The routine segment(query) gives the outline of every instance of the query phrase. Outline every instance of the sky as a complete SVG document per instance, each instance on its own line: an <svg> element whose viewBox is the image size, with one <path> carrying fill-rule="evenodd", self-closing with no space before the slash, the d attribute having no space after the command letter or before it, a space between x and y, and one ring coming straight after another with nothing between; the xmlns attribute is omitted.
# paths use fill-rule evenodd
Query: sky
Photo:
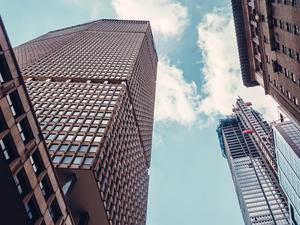
<svg viewBox="0 0 300 225"><path fill-rule="evenodd" d="M275 119L277 115L276 105L270 97L264 95L263 87L245 88L242 84L233 22L229 0L42 0L0 0L0 12L8 33L12 45L16 46L32 39L49 31L102 18L135 19L149 20L153 31L157 50L159 56L152 155L148 202L147 225L242 225L243 221L226 159L222 158L215 130L219 119L229 114L237 96L241 96L248 101L252 101L256 109L263 113L268 120Z"/></svg>

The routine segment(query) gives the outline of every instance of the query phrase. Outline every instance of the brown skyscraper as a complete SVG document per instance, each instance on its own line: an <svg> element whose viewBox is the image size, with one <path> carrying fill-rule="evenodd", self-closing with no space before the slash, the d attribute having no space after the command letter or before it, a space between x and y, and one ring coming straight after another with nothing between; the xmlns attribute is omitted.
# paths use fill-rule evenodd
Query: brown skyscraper
<svg viewBox="0 0 300 225"><path fill-rule="evenodd" d="M244 85L248 87L257 85L259 84L264 87L266 94L270 94L283 108L290 117L300 124L300 106L299 108L300 95L300 4L299 0L232 0L232 5L238 45L242 74Z"/></svg>
<svg viewBox="0 0 300 225"><path fill-rule="evenodd" d="M101 20L93 22L50 32L42 36L17 47L14 50L22 74L49 152L64 196L54 201L60 218L66 219L69 214L64 204L65 198L75 224L86 225L142 225L146 223L146 217L148 186L149 179L148 170L150 164L157 61L157 57L149 21ZM34 131L38 139L42 141L42 135L38 136L38 131ZM62 192L58 188L57 197ZM54 224L66 224L62 222Z"/></svg>

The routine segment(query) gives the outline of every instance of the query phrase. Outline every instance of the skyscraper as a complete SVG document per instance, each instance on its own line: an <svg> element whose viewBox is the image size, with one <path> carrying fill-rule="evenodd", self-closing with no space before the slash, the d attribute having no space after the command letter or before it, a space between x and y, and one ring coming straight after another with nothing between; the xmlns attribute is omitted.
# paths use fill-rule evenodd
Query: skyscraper
<svg viewBox="0 0 300 225"><path fill-rule="evenodd" d="M245 224L290 224L288 206L286 202L286 198L278 183L276 160L271 130L268 124L263 120L261 115L252 108L250 103L246 102L239 98L236 103L236 105L233 109L233 115L221 120L217 130L218 135L223 156L227 159L232 176Z"/></svg>
<svg viewBox="0 0 300 225"><path fill-rule="evenodd" d="M63 224L70 225L74 224L62 192L59 186L57 177L53 167L40 129L34 114L33 110L24 82L22 78L12 49L10 44L3 24L0 17L0 181L1 185L0 192L0 224L15 225L20 224L24 225L39 224L45 225L56 224Z"/></svg>
<svg viewBox="0 0 300 225"><path fill-rule="evenodd" d="M274 140L277 158L278 166L278 172L279 180L280 184L288 199L290 211L291 220L294 225L300 224L300 167L300 130L294 122L290 121L284 121L286 122L279 123L274 126Z"/></svg>
<svg viewBox="0 0 300 225"><path fill-rule="evenodd" d="M271 95L291 118L300 124L300 109L299 105L300 95L300 51L299 47L300 39L300 2L297 0L232 0L232 6L238 46L243 82L246 87L260 85L265 88L265 93Z"/></svg>
<svg viewBox="0 0 300 225"><path fill-rule="evenodd" d="M93 22L53 31L19 46L14 49L15 54L39 123L65 198L75 224L85 224L142 225L146 223L146 217L148 186L149 179L148 170L150 163L157 63L157 57L149 21L107 20L99 20Z"/></svg>

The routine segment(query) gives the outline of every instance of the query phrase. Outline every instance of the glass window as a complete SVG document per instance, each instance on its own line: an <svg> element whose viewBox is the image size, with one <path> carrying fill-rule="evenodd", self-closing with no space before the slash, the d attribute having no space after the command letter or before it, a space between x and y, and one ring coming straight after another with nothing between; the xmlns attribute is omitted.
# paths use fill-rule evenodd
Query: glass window
<svg viewBox="0 0 300 225"><path fill-rule="evenodd" d="M99 131L97 132L104 133L105 129L105 127L101 127L97 130Z"/></svg>
<svg viewBox="0 0 300 225"><path fill-rule="evenodd" d="M72 130L70 130L75 132L79 130L79 126L76 126L72 127Z"/></svg>
<svg viewBox="0 0 300 225"><path fill-rule="evenodd" d="M34 199L32 197L32 199L28 201L30 202L24 204L24 206L26 210L28 218L34 223L34 221L36 221L40 215L40 212L36 205L36 203Z"/></svg>
<svg viewBox="0 0 300 225"><path fill-rule="evenodd" d="M84 141L89 142L91 142L93 138L93 137L94 136L88 135L86 136Z"/></svg>
<svg viewBox="0 0 300 225"><path fill-rule="evenodd" d="M96 146L92 145L91 147L90 145L90 149L89 152L93 152L93 153L97 151L98 146Z"/></svg>
<svg viewBox="0 0 300 225"><path fill-rule="evenodd" d="M60 131L62 127L61 125L56 125L54 129L56 131Z"/></svg>
<svg viewBox="0 0 300 225"><path fill-rule="evenodd" d="M63 156L55 156L52 161L54 162L52 163L59 163L62 157Z"/></svg>
<svg viewBox="0 0 300 225"><path fill-rule="evenodd" d="M58 144L51 144L49 148L50 151L56 151L58 148Z"/></svg>
<svg viewBox="0 0 300 225"><path fill-rule="evenodd" d="M47 140L54 140L56 136L56 134L49 134L47 138Z"/></svg>
<svg viewBox="0 0 300 225"><path fill-rule="evenodd" d="M61 151L65 152L67 150L68 146L68 144L62 144L59 149Z"/></svg>
<svg viewBox="0 0 300 225"><path fill-rule="evenodd" d="M74 164L81 164L81 163L83 159L83 157L77 156L79 157L75 157L75 159L73 163Z"/></svg>
<svg viewBox="0 0 300 225"><path fill-rule="evenodd" d="M88 146L86 145L81 145L79 149L80 152L87 152L88 150Z"/></svg>
<svg viewBox="0 0 300 225"><path fill-rule="evenodd" d="M14 175L14 180L20 195L23 196L25 196L28 192L29 194L30 188L31 190L30 184L27 178L27 176L23 168L15 177Z"/></svg>
<svg viewBox="0 0 300 225"><path fill-rule="evenodd" d="M97 136L94 138L94 142L96 142L100 143L102 139L102 137L101 136Z"/></svg>
<svg viewBox="0 0 300 225"><path fill-rule="evenodd" d="M65 135L63 134L59 134L56 139L57 140L61 141L62 140L63 140Z"/></svg>
<svg viewBox="0 0 300 225"><path fill-rule="evenodd" d="M52 219L55 224L62 215L59 207L57 202L55 201L57 200L54 200L49 208L49 212Z"/></svg>
<svg viewBox="0 0 300 225"><path fill-rule="evenodd" d="M37 149L29 158L33 168L34 172L38 175L45 169L42 158L41 157L39 150Z"/></svg>
<svg viewBox="0 0 300 225"><path fill-rule="evenodd" d="M16 147L10 134L8 134L1 140L0 141L0 148L2 151L6 160L9 162L16 158L17 154L17 152Z"/></svg>
<svg viewBox="0 0 300 225"><path fill-rule="evenodd" d="M63 163L68 164L72 161L72 156L65 156L63 160Z"/></svg>
<svg viewBox="0 0 300 225"><path fill-rule="evenodd" d="M66 141L72 141L74 137L74 135L73 134L69 134L68 136L67 134Z"/></svg>
<svg viewBox="0 0 300 225"><path fill-rule="evenodd" d="M50 183L49 178L48 179L47 174L43 179L39 184L39 185L44 196L46 200L50 197L53 192L52 187Z"/></svg>
<svg viewBox="0 0 300 225"><path fill-rule="evenodd" d="M86 159L85 157L84 164L87 165L91 165L93 161L93 158L91 157L87 157Z"/></svg>
<svg viewBox="0 0 300 225"><path fill-rule="evenodd" d="M86 126L82 126L84 127L81 127L80 131L83 132L87 132L88 131L88 127Z"/></svg>
<svg viewBox="0 0 300 225"><path fill-rule="evenodd" d="M77 135L75 139L75 141L82 141L83 137L83 135Z"/></svg>
<svg viewBox="0 0 300 225"><path fill-rule="evenodd" d="M90 131L88 132L96 132L97 131L97 127L90 127Z"/></svg>
<svg viewBox="0 0 300 225"><path fill-rule="evenodd" d="M78 146L79 145L74 145L73 143L70 147L69 151L74 152L77 150Z"/></svg>

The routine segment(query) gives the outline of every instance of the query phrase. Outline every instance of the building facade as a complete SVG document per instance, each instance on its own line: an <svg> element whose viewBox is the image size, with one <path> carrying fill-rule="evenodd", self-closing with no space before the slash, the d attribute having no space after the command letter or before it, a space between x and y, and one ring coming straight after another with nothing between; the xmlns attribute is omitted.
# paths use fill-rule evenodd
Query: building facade
<svg viewBox="0 0 300 225"><path fill-rule="evenodd" d="M300 27L300 4L299 0L232 0L232 6L235 26L241 67L243 82L246 87L260 85L265 88L265 93L271 95L291 118L300 124L300 109L299 105L300 95Z"/></svg>
<svg viewBox="0 0 300 225"><path fill-rule="evenodd" d="M149 21L102 20L53 31L19 46L14 49L23 76L39 123L66 199L71 211L75 224L144 225L146 221L147 198L149 177L148 170L150 163L157 62L157 57Z"/></svg>
<svg viewBox="0 0 300 225"><path fill-rule="evenodd" d="M293 225L297 225L300 224L300 167L300 129L291 121L287 121L285 122L276 124L274 127L274 139L277 158L278 166L278 172L279 180L280 184L288 199L290 210L291 221L293 222Z"/></svg>
<svg viewBox="0 0 300 225"><path fill-rule="evenodd" d="M277 225L290 224L288 205L284 194L278 182L276 160L274 147L272 144L272 135L271 130L267 123L263 121L262 117L259 113L252 109L251 104L246 102L239 98L236 103L233 115L221 120L217 129L217 133L219 138L222 154L227 160L232 176L239 202L245 224L272 224Z"/></svg>
<svg viewBox="0 0 300 225"><path fill-rule="evenodd" d="M0 175L1 185L0 200L0 212L1 224L48 225L59 224L74 225L71 214L59 185L58 180L44 141L43 136L38 124L23 80L3 24L0 17Z"/></svg>

